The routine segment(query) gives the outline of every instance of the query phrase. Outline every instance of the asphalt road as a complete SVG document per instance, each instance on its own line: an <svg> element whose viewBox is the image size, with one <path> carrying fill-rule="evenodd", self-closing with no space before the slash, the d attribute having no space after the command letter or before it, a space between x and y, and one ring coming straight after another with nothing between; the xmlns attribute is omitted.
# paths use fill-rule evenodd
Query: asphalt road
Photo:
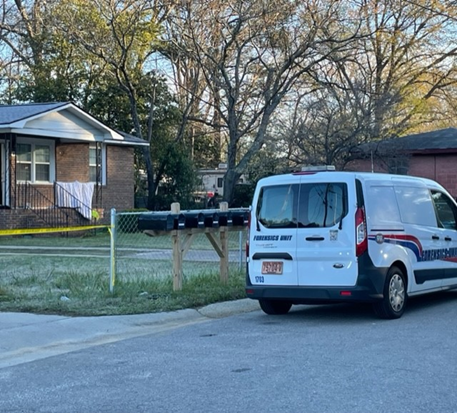
<svg viewBox="0 0 457 413"><path fill-rule="evenodd" d="M28 412L123 413L133 412L168 413L179 412L202 413L231 412L319 412L434 412L438 413L457 412L457 291L411 299L404 317L398 320L378 320L367 306L297 306L286 316L268 316L257 310L216 319L206 317L196 323L184 323L171 329L152 330L147 334L89 347L0 369L0 413Z"/></svg>

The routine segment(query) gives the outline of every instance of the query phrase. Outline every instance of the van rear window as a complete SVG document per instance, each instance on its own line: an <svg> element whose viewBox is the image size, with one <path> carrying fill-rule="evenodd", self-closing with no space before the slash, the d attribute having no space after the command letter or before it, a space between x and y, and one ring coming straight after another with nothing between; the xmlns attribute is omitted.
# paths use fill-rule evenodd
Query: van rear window
<svg viewBox="0 0 457 413"><path fill-rule="evenodd" d="M346 184L342 183L320 183L316 184L302 184L300 187L300 196L298 208L298 227L304 228L319 227L331 227L339 223L344 216L347 210Z"/></svg>
<svg viewBox="0 0 457 413"><path fill-rule="evenodd" d="M347 210L346 184L342 183L310 183L308 184L295 184L271 186L262 188L259 198L257 208L257 218L262 225L269 228L308 228L331 227L340 222Z"/></svg>
<svg viewBox="0 0 457 413"><path fill-rule="evenodd" d="M259 198L257 208L257 218L262 225L269 228L289 228L296 227L297 205L299 188L299 184L291 184L287 185L283 185L271 186L262 188Z"/></svg>

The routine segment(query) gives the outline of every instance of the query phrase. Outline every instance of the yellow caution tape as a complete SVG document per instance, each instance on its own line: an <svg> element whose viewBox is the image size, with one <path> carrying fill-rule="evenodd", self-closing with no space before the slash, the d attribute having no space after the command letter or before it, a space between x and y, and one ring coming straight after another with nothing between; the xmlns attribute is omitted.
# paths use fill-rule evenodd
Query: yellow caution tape
<svg viewBox="0 0 457 413"><path fill-rule="evenodd" d="M94 225L92 226L69 227L51 228L45 228L23 229L0 230L0 236L13 235L38 234L49 233L63 232L78 231L94 229L101 228L110 228L110 226L104 225Z"/></svg>

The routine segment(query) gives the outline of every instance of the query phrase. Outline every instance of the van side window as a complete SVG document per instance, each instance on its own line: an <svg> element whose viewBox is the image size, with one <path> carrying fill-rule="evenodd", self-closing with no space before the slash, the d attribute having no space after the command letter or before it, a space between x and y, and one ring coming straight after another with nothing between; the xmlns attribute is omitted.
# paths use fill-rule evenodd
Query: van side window
<svg viewBox="0 0 457 413"><path fill-rule="evenodd" d="M456 230L457 228L456 223L457 209L454 203L448 196L441 192L435 191L431 191L433 201L438 221L438 226L443 227L441 228Z"/></svg>
<svg viewBox="0 0 457 413"><path fill-rule="evenodd" d="M367 205L367 209L366 207L368 221L375 227L384 228L382 227L394 228L401 222L399 210L393 186L369 186L366 199Z"/></svg>
<svg viewBox="0 0 457 413"><path fill-rule="evenodd" d="M347 210L346 184L342 183L321 183L317 184L302 184L300 187L300 197L298 209L298 226L302 228L311 227L330 227L335 225L341 220Z"/></svg>
<svg viewBox="0 0 457 413"><path fill-rule="evenodd" d="M298 184L291 184L287 185L283 185L271 186L262 188L259 198L257 209L257 218L262 225L268 228L292 228L296 227L296 216L298 192Z"/></svg>
<svg viewBox="0 0 457 413"><path fill-rule="evenodd" d="M435 210L428 188L414 187L408 187L396 186L395 191L400 212L402 222L410 224L414 224L423 226L438 227Z"/></svg>

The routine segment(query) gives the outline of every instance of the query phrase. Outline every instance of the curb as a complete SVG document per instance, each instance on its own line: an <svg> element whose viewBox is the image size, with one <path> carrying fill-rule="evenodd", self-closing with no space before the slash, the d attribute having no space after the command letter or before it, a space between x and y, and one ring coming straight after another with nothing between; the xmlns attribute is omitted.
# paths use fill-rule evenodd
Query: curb
<svg viewBox="0 0 457 413"><path fill-rule="evenodd" d="M218 303L208 305L198 310L199 313L204 316L210 318L221 318L226 317L232 315L260 310L260 307L257 300L253 300L248 298L243 299Z"/></svg>
<svg viewBox="0 0 457 413"><path fill-rule="evenodd" d="M133 315L89 317L72 317L53 315L41 315L25 313L0 313L0 368L7 367L99 345L116 342L131 338L167 331L183 326L206 322L210 320L255 311L260 308L257 301L246 298L239 300L217 303L206 306L199 309L185 309L172 312L139 314Z"/></svg>

